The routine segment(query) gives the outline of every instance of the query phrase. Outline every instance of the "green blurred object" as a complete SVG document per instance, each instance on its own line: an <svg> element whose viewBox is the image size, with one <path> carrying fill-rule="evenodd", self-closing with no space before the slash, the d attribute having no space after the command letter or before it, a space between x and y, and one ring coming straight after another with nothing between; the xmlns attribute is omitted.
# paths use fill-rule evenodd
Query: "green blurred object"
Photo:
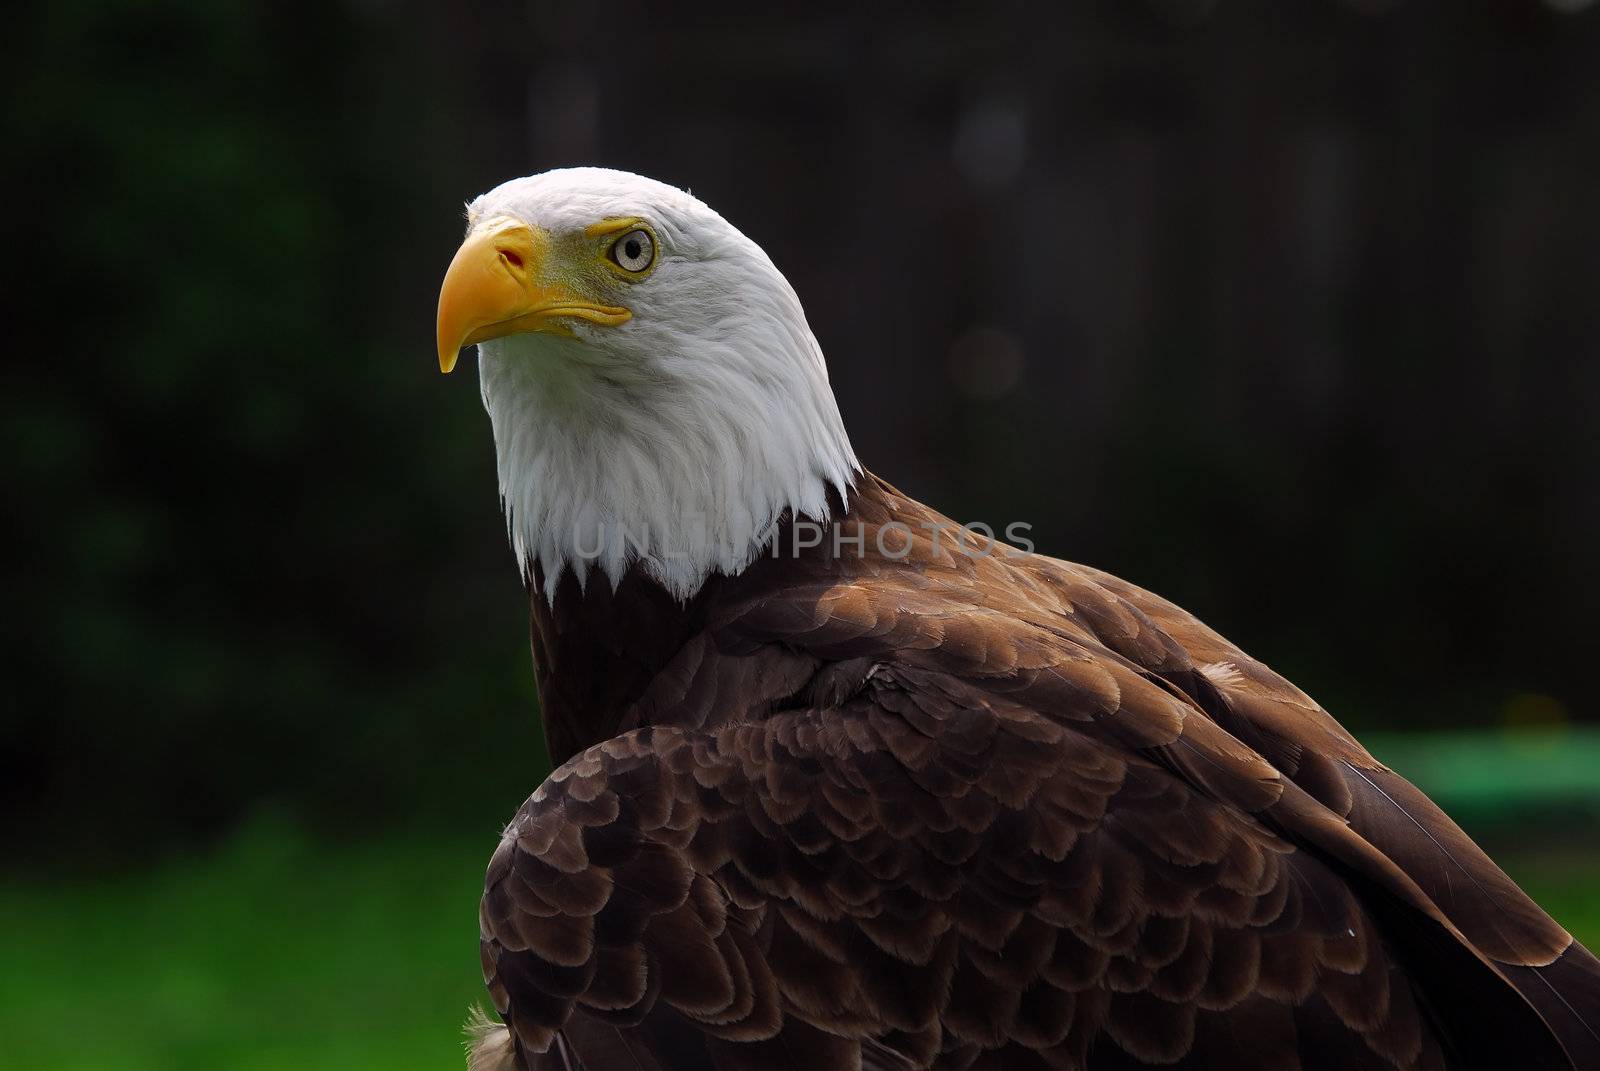
<svg viewBox="0 0 1600 1071"><path fill-rule="evenodd" d="M1376 757L1412 781L1468 830L1492 840L1514 834L1525 837L1529 830L1514 828L1534 819L1544 830L1585 829L1591 836L1600 823L1600 729L1590 726L1565 726L1534 730L1470 731L1423 733L1365 733L1361 740Z"/></svg>

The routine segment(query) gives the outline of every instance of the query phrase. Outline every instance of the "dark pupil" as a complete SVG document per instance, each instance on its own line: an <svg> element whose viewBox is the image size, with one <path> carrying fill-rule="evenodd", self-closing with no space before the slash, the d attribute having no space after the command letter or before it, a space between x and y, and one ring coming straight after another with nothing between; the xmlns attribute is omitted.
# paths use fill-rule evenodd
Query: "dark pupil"
<svg viewBox="0 0 1600 1071"><path fill-rule="evenodd" d="M630 261L638 259L640 257L642 250L641 244L637 238L630 238L625 242L624 249L625 255Z"/></svg>

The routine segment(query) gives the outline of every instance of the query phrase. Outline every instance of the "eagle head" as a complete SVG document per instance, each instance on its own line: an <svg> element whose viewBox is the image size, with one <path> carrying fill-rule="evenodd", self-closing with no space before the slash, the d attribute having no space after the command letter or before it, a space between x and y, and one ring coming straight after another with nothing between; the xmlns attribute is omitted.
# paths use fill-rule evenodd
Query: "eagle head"
<svg viewBox="0 0 1600 1071"><path fill-rule="evenodd" d="M462 346L477 345L482 391L494 433L499 479L511 543L526 577L540 576L548 598L569 569L583 585L596 570L614 585L634 566L680 598L687 599L714 573L737 574L759 554L783 514L827 518L830 490L845 497L859 470L829 384L824 359L793 288L761 249L709 207L685 191L637 174L575 167L508 181L467 206L467 233L441 284L436 347L442 371L451 372Z"/></svg>

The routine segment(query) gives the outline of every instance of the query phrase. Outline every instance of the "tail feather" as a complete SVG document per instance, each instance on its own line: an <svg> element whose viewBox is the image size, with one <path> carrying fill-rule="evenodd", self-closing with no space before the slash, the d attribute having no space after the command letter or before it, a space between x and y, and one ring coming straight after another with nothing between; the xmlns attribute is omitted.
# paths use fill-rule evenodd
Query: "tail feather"
<svg viewBox="0 0 1600 1071"><path fill-rule="evenodd" d="M1600 961L1575 939L1557 960L1547 965L1538 967L1505 966L1501 968L1511 981L1538 1010L1559 1039L1576 1068L1600 1067Z"/></svg>

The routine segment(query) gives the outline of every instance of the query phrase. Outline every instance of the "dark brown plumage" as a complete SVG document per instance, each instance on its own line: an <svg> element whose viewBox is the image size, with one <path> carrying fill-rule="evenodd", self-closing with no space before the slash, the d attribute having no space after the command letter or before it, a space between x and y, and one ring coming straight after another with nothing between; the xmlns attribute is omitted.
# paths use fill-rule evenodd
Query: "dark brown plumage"
<svg viewBox="0 0 1600 1071"><path fill-rule="evenodd" d="M1100 571L990 546L866 475L836 525L866 541L794 551L791 539L736 577L715 577L684 607L643 576L580 588L568 575L549 606L533 584L534 653L555 772L513 819L489 866L481 913L484 978L510 1035L486 1040L478 1058L533 1068L1264 1068L1600 1067L1600 966L1417 790L1378 762L1307 696L1175 606ZM914 532L912 552L899 561L878 551L877 531L894 521ZM906 537L895 528L881 544L897 551Z"/></svg>

